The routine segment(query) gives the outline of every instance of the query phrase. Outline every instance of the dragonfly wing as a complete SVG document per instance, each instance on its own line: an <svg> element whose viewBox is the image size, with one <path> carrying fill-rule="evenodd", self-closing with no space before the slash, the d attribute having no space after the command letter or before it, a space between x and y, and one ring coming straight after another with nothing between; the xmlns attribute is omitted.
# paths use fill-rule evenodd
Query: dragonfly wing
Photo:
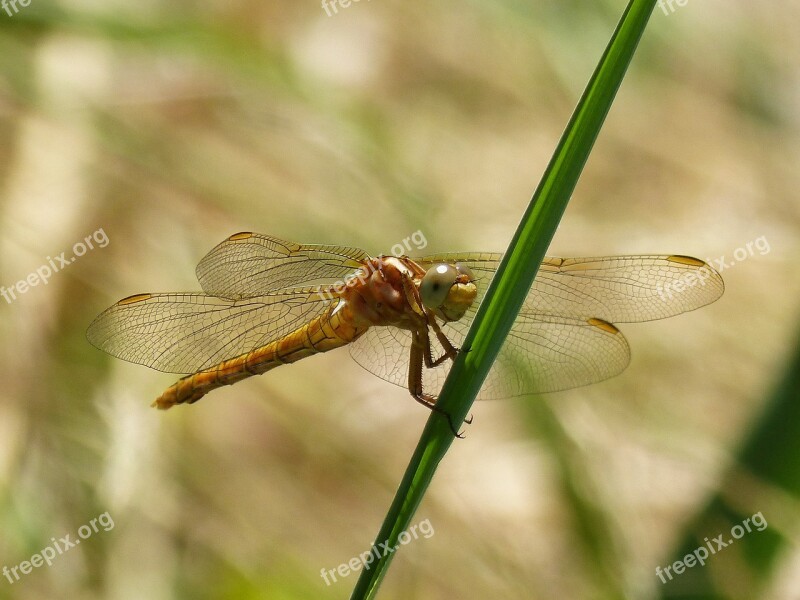
<svg viewBox="0 0 800 600"><path fill-rule="evenodd" d="M598 318L612 323L637 322L661 319L697 309L718 299L724 291L724 284L720 275L706 263L694 258L677 255L640 255L586 258L545 258L521 310L522 315L542 314L580 319ZM424 269L437 262L460 262L470 267L478 278L479 293L476 305L481 301L491 278L499 265L501 255L486 253L459 254L454 253L426 257L419 262Z"/></svg>
<svg viewBox="0 0 800 600"><path fill-rule="evenodd" d="M613 323L649 321L666 318L697 309L717 300L724 292L724 284L720 274L704 262L694 258L676 255L665 256L642 255L589 258L549 258L544 261L523 309L522 313L542 313L582 318L597 317Z"/></svg>
<svg viewBox="0 0 800 600"><path fill-rule="evenodd" d="M500 399L529 394L559 391L596 383L621 373L630 362L630 351L626 339L613 325L599 319L580 320L546 315L519 315L478 396L480 400ZM373 327L350 345L351 355L362 367L381 378L400 386L407 387L411 334L407 331L392 327ZM433 395L439 395L452 363L446 361L440 365L431 369L423 368L423 391ZM442 325L442 330L456 347L462 344L472 319ZM444 351L435 343L434 358Z"/></svg>
<svg viewBox="0 0 800 600"><path fill-rule="evenodd" d="M369 256L362 250L340 246L314 245L303 245L256 233L243 232L231 236L209 252L198 264L196 274L204 292L210 295L234 299L254 297L289 288L337 282L355 272Z"/></svg>
<svg viewBox="0 0 800 600"><path fill-rule="evenodd" d="M500 353L478 397L482 399L502 398L532 393L543 393L573 388L604 380L623 371L631 359L626 339L612 323L645 321L665 318L698 308L714 301L723 294L724 286L721 276L703 261L679 255L628 256L562 259L546 258ZM479 290L476 302L460 321L444 325L443 330L454 345L461 346L484 293L502 258L499 254L483 253L463 254L453 253L426 257L418 261L424 269L438 262L465 264L476 274ZM446 375L449 364L442 365L442 372Z"/></svg>
<svg viewBox="0 0 800 600"><path fill-rule="evenodd" d="M360 366L380 378L407 389L412 336L410 331L390 326L376 326L370 328L361 336L349 345L351 355ZM435 395L439 394L451 365L451 361L446 361L437 367L430 369L423 366L423 391ZM434 358L441 356L444 352L433 334L431 341Z"/></svg>
<svg viewBox="0 0 800 600"><path fill-rule="evenodd" d="M382 379L403 387L407 387L409 363L409 353L411 345L411 333L406 330L389 326L375 326L369 328L366 332L349 345L350 353L353 359L363 368Z"/></svg>
<svg viewBox="0 0 800 600"><path fill-rule="evenodd" d="M121 359L170 373L193 373L245 353L281 338L329 309L333 301L309 288L251 298L233 300L197 293L142 294L123 299L99 315L88 328L87 338L95 346Z"/></svg>
<svg viewBox="0 0 800 600"><path fill-rule="evenodd" d="M549 315L519 314L478 396L482 400L500 399L523 395L561 391L600 382L623 372L630 362L630 349L624 335L612 324L598 318L578 319ZM462 344L470 325L462 320L445 326L446 334L456 346Z"/></svg>

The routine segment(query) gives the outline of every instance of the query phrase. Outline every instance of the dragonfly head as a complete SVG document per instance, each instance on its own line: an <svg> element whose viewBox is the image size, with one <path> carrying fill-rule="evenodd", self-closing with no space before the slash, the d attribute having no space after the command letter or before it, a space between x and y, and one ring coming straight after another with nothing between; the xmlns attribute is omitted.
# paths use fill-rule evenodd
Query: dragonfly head
<svg viewBox="0 0 800 600"><path fill-rule="evenodd" d="M475 276L467 266L457 263L455 265L442 263L434 265L429 268L421 280L419 286L420 297L424 306L446 321L458 321L472 305L477 295L477 287L475 283Z"/></svg>

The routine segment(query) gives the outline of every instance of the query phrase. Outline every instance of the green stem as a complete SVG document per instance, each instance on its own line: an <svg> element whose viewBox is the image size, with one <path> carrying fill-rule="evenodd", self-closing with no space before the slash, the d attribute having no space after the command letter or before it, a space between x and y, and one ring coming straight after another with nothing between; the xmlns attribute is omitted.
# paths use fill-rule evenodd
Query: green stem
<svg viewBox="0 0 800 600"><path fill-rule="evenodd" d="M442 390L437 406L451 416L453 423L460 423L467 415L527 295L611 105L657 0L631 0L578 104L554 154L490 285L467 336ZM449 423L440 413L432 411L376 540L376 545L387 541L390 548L396 546L399 535L409 526L439 463L454 439ZM361 573L350 600L373 599L395 553L383 556Z"/></svg>

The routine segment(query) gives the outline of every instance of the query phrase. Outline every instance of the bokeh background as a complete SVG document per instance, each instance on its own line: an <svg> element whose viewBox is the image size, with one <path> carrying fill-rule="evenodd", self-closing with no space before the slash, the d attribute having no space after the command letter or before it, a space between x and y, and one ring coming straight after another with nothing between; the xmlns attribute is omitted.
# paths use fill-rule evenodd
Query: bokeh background
<svg viewBox="0 0 800 600"><path fill-rule="evenodd" d="M107 511L115 525L12 584L0 575L0 598L90 600L348 598L357 574L327 586L319 574L369 549L428 415L404 390L372 377L340 349L216 392L198 404L162 413L148 406L175 377L110 358L87 344L84 330L95 315L118 299L138 292L197 290L193 267L208 250L235 231L255 231L303 242L353 245L379 255L419 229L429 242L423 253L457 250L504 250L573 108L625 5L622 0L361 1L328 16L319 2L32 0L29 6L0 11L0 284L8 287L101 228L109 240L10 302L0 299L0 564L10 568ZM779 445L760 456L786 476L785 481L743 466L739 457L748 438L757 449L765 437L762 414L772 409L785 433L798 425L779 411L797 390L775 395L800 335L800 169L800 5L790 1L691 0L684 6L657 10L555 239L552 255L678 253L725 261L726 294L718 303L675 319L623 327L634 353L624 375L591 387L541 397L475 404L473 425L444 461L414 522L429 520L436 534L407 544L397 555L379 596L386 599L800 598L800 502L788 480L800 476L800 456ZM759 510L768 524L665 587L656 576L691 535L713 538ZM768 249L735 262L733 252L760 238Z"/></svg>

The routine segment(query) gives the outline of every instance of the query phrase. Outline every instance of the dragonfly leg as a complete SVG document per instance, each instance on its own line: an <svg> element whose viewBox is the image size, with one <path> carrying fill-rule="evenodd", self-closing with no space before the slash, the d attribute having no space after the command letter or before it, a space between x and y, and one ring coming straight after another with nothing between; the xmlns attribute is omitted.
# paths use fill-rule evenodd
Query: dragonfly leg
<svg viewBox="0 0 800 600"><path fill-rule="evenodd" d="M414 334L414 343L423 349L424 364L426 368L433 368L439 365L449 357L446 354L434 360L429 334L426 328L422 328L419 333Z"/></svg>
<svg viewBox="0 0 800 600"><path fill-rule="evenodd" d="M422 386L422 372L423 362L430 357L430 343L427 337L427 333L423 334L424 340L420 339L420 335L414 331L412 338L412 343L410 352L408 388L412 396L415 400L429 409L445 416L452 432L455 437L462 439L465 437L454 427L450 414L436 406L437 397L424 393ZM472 423L472 418L470 417L463 421L468 424Z"/></svg>
<svg viewBox="0 0 800 600"><path fill-rule="evenodd" d="M423 304L419 295L419 291L408 276L402 275L402 284L406 299L409 305L416 314L425 318L428 323L433 329L437 337L445 352L444 355L435 360L433 358L427 333L427 329L424 333L424 338L421 342L426 351L424 355L426 368L431 368L435 367L443 363L448 358L454 360L458 351L440 329L432 312L426 309Z"/></svg>
<svg viewBox="0 0 800 600"><path fill-rule="evenodd" d="M452 344L436 322L435 316L430 313L427 314L429 325L433 330L439 342L442 346L445 352L443 356L438 359L437 365L444 361L446 358L455 359L459 351L459 349L452 345Z"/></svg>
<svg viewBox="0 0 800 600"><path fill-rule="evenodd" d="M432 326L437 337L444 350L444 354L438 358L434 359L429 334L427 328L422 329L420 333L420 344L424 350L424 361L426 368L435 368L447 360L447 359L454 360L459 350L452 345L449 340L439 328L434 318L430 313L426 313L426 317L433 323Z"/></svg>
<svg viewBox="0 0 800 600"><path fill-rule="evenodd" d="M420 316L426 316L426 312L423 305L417 288L413 283L410 277L404 274L401 274L401 280L404 293L407 301L414 313Z"/></svg>

